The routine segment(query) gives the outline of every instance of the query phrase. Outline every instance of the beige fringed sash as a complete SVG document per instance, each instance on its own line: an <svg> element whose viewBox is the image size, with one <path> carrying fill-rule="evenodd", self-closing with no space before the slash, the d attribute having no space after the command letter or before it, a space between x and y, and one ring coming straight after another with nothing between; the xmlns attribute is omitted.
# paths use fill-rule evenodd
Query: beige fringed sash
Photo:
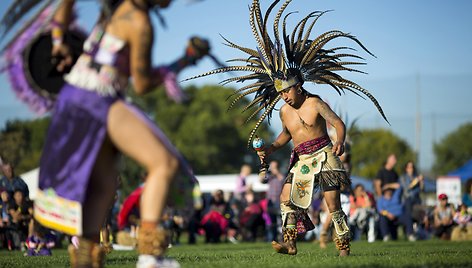
<svg viewBox="0 0 472 268"><path fill-rule="evenodd" d="M307 154L299 155L299 160L294 165L290 171L293 175L290 199L295 206L305 209L310 206L315 186L315 176L321 172L337 170L342 171L344 170L340 159L332 153L332 144L328 144L328 145L311 154Z"/></svg>

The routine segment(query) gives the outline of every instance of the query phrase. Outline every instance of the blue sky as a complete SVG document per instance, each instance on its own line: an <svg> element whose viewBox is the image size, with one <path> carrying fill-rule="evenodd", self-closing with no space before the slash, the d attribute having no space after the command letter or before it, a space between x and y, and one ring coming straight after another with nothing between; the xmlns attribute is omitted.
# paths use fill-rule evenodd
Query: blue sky
<svg viewBox="0 0 472 268"><path fill-rule="evenodd" d="M414 149L416 142L416 118L420 121L419 152L421 169L428 169L434 162L432 145L462 124L472 121L472 110L470 106L472 98L472 71L471 64L472 22L472 1L462 0L450 1L428 0L405 1L382 1L374 0L352 1L331 0L327 1L305 0L293 0L286 11L300 11L290 18L295 21L315 10L335 10L321 17L313 32L315 36L333 28L356 35L378 58L371 57L366 53L358 52L367 59L367 65L360 68L369 75L355 74L345 75L370 91L380 102L392 126L385 123L371 102L350 94L340 97L329 89L314 85L307 85L307 89L322 96L336 111L348 115L349 120L359 117L359 126L369 128L386 128L391 130L409 143ZM221 34L235 43L255 48L255 42L250 31L248 20L250 0L208 0L192 3L186 0L176 0L169 9L162 11L169 28L165 29L154 19L156 36L153 57L155 64L168 63L182 54L189 36L198 35L210 40L213 54L222 60L240 57L241 53L222 44ZM0 128L8 120L19 118L35 118L26 106L16 100L11 91L4 75L0 75ZM96 17L97 7L93 2L87 1L79 4L79 22L86 29L90 29ZM210 60L203 60L199 65L180 73L181 79L205 72L215 67ZM183 83L183 86L213 84L229 77L223 74ZM11 0L3 0L0 5L0 14L4 13ZM278 120L273 120L274 131L280 131ZM271 1L260 0L264 11ZM341 43L352 46L356 45L347 41Z"/></svg>

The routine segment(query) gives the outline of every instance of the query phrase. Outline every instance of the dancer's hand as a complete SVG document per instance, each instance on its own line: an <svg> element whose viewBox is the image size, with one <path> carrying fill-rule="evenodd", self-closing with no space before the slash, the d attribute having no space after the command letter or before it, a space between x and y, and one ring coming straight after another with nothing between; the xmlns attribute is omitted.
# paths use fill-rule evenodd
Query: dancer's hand
<svg viewBox="0 0 472 268"><path fill-rule="evenodd" d="M53 45L51 54L52 56L51 60L54 65L56 65L56 69L58 72L62 72L68 67L72 64L72 55L69 46L63 43L57 45Z"/></svg>
<svg viewBox="0 0 472 268"><path fill-rule="evenodd" d="M344 143L339 142L335 142L332 148L332 152L337 156L341 156L344 152Z"/></svg>
<svg viewBox="0 0 472 268"><path fill-rule="evenodd" d="M268 149L266 148L263 149L265 150L257 151L257 155L259 156L261 163L261 164L265 164L265 157L268 155L266 151Z"/></svg>

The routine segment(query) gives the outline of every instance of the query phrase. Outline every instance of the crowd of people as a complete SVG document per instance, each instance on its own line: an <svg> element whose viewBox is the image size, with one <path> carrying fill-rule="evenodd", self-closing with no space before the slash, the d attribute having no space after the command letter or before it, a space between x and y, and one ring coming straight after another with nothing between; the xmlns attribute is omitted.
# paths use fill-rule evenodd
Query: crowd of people
<svg viewBox="0 0 472 268"><path fill-rule="evenodd" d="M42 227L33 220L33 203L29 196L29 190L28 186L23 179L15 174L13 164L7 161L0 166L2 174L0 181L0 248L8 250L20 250L25 251L25 256L42 256L51 255L51 250L56 244L56 237L52 231Z"/></svg>
<svg viewBox="0 0 472 268"><path fill-rule="evenodd" d="M396 240L400 238L410 241L435 237L444 240L472 240L472 202L472 179L467 182L461 204L457 207L448 202L448 196L443 193L438 195L437 206L427 207L422 203L423 177L418 174L412 161L405 165L404 173L399 176L395 170L396 158L393 154L388 157L373 183L376 192L368 192L363 184L352 185L349 189L345 187L341 190L341 206L348 219L352 240L367 240L368 242ZM266 177L261 178L261 182L268 185L267 193L255 192L245 179L251 174L251 167L247 165L242 166L234 192L215 191L210 195L202 195L202 205L190 216L177 214L171 210L166 210L163 216L164 226L168 230L171 245L180 245L182 233L187 233L189 237L188 242L194 244L201 238L205 243L271 241L281 238L280 193L285 176L279 169L278 161L271 161ZM51 255L51 250L65 238L70 241L71 237L61 235L34 223L32 202L29 198L29 190L27 184L15 173L12 163L4 163L2 167L2 176L0 180L0 219L0 245L3 250L23 250L27 256ZM326 205L321 194L317 192L309 210L310 217L316 228L297 240L319 241L320 247L325 248L331 234ZM118 227L116 218L121 204L118 199L111 213L108 227L110 239L114 244L121 242L116 233L123 233L123 229L134 238L134 242L124 244L136 246L136 229L139 224L139 213L130 213L128 224L123 228Z"/></svg>
<svg viewBox="0 0 472 268"><path fill-rule="evenodd" d="M341 207L347 216L353 241L360 240L366 240L371 243L377 241L388 241L400 239L412 241L434 238L445 240L472 240L471 206L467 202L471 200L472 194L472 179L467 183L461 205L457 207L450 203L446 194L440 193L437 197L437 206L426 206L422 199L424 187L423 176L417 172L413 161L409 161L400 176L395 170L397 159L394 154L388 156L383 167L379 169L373 184L374 192L368 192L362 183L341 189ZM206 200L206 204L201 217L199 233L205 235L205 241L211 243L226 241L236 243L240 241L273 241L281 237L281 220L279 206L279 198L284 176L278 168L278 161L271 161L268 174L260 181L269 185L267 193L255 193L250 186L245 184L244 176L248 176L246 165L237 179L238 186L245 185L245 190L234 193L217 190ZM317 227L298 240L317 240L324 249L329 240L331 223L327 218L329 214L322 195L318 193L312 203L309 214L312 221Z"/></svg>

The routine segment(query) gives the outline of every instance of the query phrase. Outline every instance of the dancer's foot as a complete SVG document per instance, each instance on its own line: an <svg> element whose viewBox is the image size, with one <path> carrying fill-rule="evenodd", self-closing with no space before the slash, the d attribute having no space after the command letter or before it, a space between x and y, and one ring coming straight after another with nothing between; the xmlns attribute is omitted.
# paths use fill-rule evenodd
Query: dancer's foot
<svg viewBox="0 0 472 268"><path fill-rule="evenodd" d="M290 245L290 243L281 242L281 243L274 241L272 241L272 247L276 252L281 254L296 255L297 253L297 249L295 245Z"/></svg>
<svg viewBox="0 0 472 268"><path fill-rule="evenodd" d="M350 255L350 250L348 249L344 250L340 250L339 255L341 257L345 257Z"/></svg>

